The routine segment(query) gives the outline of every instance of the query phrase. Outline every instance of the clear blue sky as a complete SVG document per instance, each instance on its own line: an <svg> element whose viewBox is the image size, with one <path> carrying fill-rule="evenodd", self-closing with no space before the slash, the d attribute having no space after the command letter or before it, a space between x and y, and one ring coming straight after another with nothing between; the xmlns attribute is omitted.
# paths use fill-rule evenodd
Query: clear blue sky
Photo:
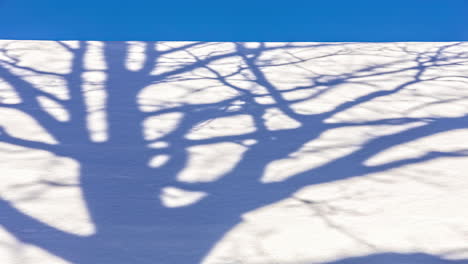
<svg viewBox="0 0 468 264"><path fill-rule="evenodd" d="M77 0L0 0L0 39L47 39L52 40L63 39L126 40L193 40L216 41L455 41L468 40L468 0L305 0L301 1L289 0L278 1L250 0L179 0L166 1L154 0Z"/></svg>

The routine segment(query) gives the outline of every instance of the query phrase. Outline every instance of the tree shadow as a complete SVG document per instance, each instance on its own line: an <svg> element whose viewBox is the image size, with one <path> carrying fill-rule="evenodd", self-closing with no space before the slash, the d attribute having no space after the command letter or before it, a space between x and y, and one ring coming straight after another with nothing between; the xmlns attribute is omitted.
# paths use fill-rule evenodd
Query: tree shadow
<svg viewBox="0 0 468 264"><path fill-rule="evenodd" d="M78 43L55 42L70 58L69 70L54 72L26 65L13 42L3 45L0 67L0 78L13 89L5 97L15 97L17 101L1 103L0 107L18 110L32 118L53 140L47 141L21 136L3 123L0 140L10 145L47 151L58 156L71 158L80 164L79 183L89 215L96 231L90 236L78 236L53 227L19 210L7 199L0 200L3 227L23 243L32 244L72 263L200 263L217 242L234 226L240 222L242 214L290 197L302 187L363 176L445 157L465 157L468 150L463 148L452 151L428 151L422 154L375 165L367 165L367 161L388 149L429 136L468 127L468 114L449 116L403 114L395 118L385 113L369 118L337 118L353 109L410 90L413 86L452 78L463 80L467 77L440 74L443 69L467 64L468 54L457 49L462 43L448 43L420 51L397 44L386 45L383 49L372 51L384 57L382 61L321 73L307 66L324 58L339 61L340 56L360 56L358 44L224 43L184 43L146 42L142 43L106 42L98 44L82 41ZM398 127L396 131L372 136L365 140L358 140L351 152L331 157L323 156L320 147L303 148L332 130L366 126L378 130L384 127ZM449 263L424 254L380 254L332 263L405 263ZM287 177L275 177L273 162L295 158L297 151L321 157L324 161L315 166L306 159L300 164L307 165L301 170L286 169ZM38 86L33 77L44 76L62 80L69 96ZM201 193L205 195L193 203L181 206L168 205L163 196L176 196L182 193ZM295 69L307 76L307 84L289 84L295 73L282 70L273 75L274 68ZM320 99L347 86L350 93L325 106ZM192 157L197 153L209 153L198 165L198 170L187 170L198 162ZM137 66L130 66L132 47L137 49ZM53 106L67 112L63 119L54 114ZM384 58L393 52L401 52L404 56ZM434 97L430 104L436 104L447 99ZM41 182L50 186L61 186L60 182ZM278 117L276 126L268 123ZM98 125L90 124L98 116ZM50 102L46 107L39 98ZM384 82L376 87L376 79ZM40 230L34 234L25 230Z"/></svg>

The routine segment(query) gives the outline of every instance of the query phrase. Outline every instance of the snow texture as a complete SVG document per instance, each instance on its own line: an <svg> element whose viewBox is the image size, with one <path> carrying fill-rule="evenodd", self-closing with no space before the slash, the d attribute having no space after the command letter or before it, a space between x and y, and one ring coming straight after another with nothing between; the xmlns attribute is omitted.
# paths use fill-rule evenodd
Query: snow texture
<svg viewBox="0 0 468 264"><path fill-rule="evenodd" d="M310 264L468 263L468 150L468 43L238 43L168 42L24 41L2 40L0 46L0 264L193 264Z"/></svg>

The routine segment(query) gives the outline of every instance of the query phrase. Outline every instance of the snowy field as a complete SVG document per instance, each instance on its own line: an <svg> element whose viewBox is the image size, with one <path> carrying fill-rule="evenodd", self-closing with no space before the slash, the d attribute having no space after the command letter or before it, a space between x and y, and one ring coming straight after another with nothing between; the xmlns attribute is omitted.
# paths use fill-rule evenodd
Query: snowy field
<svg viewBox="0 0 468 264"><path fill-rule="evenodd" d="M0 263L7 264L328 264L457 264L468 263L468 119L468 43L267 43L24 41L2 40L0 46Z"/></svg>

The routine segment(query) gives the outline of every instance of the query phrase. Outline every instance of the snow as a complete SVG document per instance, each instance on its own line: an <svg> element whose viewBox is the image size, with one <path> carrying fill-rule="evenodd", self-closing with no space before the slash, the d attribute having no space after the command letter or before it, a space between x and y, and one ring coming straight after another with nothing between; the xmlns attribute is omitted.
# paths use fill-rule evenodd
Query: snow
<svg viewBox="0 0 468 264"><path fill-rule="evenodd" d="M42 41L1 40L0 49L0 263L12 264L119 263L290 264L311 263L468 263L468 183L465 174L468 164L468 43L257 43Z"/></svg>

